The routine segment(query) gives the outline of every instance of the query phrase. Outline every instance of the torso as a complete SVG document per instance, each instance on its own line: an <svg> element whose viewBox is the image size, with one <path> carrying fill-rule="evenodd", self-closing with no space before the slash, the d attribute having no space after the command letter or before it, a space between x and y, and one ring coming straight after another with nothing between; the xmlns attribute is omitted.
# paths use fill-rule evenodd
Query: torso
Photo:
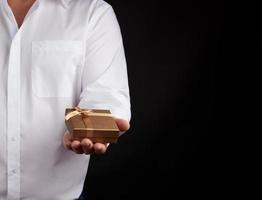
<svg viewBox="0 0 262 200"><path fill-rule="evenodd" d="M21 26L27 13L35 1L36 0L8 0L8 3L15 17L18 27L22 27Z"/></svg>

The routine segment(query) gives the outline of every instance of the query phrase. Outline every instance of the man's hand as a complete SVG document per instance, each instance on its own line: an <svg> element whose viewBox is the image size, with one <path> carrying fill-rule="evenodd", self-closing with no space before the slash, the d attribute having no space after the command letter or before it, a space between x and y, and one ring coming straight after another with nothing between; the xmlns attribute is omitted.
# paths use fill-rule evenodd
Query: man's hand
<svg viewBox="0 0 262 200"><path fill-rule="evenodd" d="M64 135L63 140L64 147L69 150L71 150L78 154L84 154L82 153L89 154L95 153L98 154L102 154L106 152L108 144L98 143L92 143L92 141L86 138L81 141L73 140L73 139L69 133L68 134L68 130ZM117 125L120 131L120 132L124 132L128 130L130 128L130 124L126 120L120 119L115 119Z"/></svg>

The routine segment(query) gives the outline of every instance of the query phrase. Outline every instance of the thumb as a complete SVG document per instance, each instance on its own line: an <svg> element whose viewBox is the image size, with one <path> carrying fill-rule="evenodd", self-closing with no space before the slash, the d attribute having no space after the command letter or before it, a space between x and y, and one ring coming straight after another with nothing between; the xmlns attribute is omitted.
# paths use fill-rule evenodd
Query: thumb
<svg viewBox="0 0 262 200"><path fill-rule="evenodd" d="M129 122L127 120L116 118L115 120L118 127L120 131L120 132L124 132L128 130L129 130L130 126Z"/></svg>
<svg viewBox="0 0 262 200"><path fill-rule="evenodd" d="M72 136L68 133L70 132L66 131L63 137L63 144L66 149L71 150L72 149L71 146L72 140Z"/></svg>

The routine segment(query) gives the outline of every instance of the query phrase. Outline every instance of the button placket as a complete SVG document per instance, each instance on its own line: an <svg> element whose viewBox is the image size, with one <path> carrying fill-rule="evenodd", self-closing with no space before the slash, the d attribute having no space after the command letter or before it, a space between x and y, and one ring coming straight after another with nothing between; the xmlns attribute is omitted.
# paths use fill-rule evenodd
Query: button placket
<svg viewBox="0 0 262 200"><path fill-rule="evenodd" d="M28 23L28 19L31 15L37 8L39 5L39 0L37 0L29 10L25 18L22 27L18 28L15 18L11 9L8 4L7 0L4 0L4 9L9 19L10 24L9 29L11 38L13 38L9 54L9 60L7 80L7 171L8 175L7 186L7 199L10 200L20 199L20 113L20 78L21 56L21 33L24 28L25 24Z"/></svg>
<svg viewBox="0 0 262 200"><path fill-rule="evenodd" d="M21 60L20 56L21 52L20 43L20 33L18 32L14 38L11 45L9 59L8 74L7 97L7 132L8 136L7 155L8 180L7 187L8 188L7 195L7 199L20 199L20 142L19 138L20 134L20 60Z"/></svg>

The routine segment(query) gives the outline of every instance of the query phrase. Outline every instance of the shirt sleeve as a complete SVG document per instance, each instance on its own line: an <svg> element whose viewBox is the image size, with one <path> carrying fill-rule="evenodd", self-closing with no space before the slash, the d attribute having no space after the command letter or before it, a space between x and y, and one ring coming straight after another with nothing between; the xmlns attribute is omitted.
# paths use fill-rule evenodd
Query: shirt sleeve
<svg viewBox="0 0 262 200"><path fill-rule="evenodd" d="M105 7L98 8L90 19L88 30L88 35L86 43L85 64L82 75L81 86L82 88L80 98L79 107L93 109L109 109L114 116L129 121L131 117L130 100L128 81L127 68L122 38L120 28L116 16L112 7L109 5Z"/></svg>

